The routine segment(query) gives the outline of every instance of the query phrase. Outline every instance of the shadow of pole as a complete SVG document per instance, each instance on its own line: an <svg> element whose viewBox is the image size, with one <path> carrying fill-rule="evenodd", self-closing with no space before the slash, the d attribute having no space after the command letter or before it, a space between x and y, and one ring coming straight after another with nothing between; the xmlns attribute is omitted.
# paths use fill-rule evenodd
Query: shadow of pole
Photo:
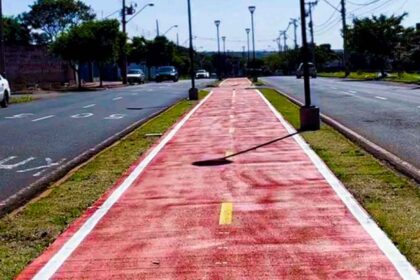
<svg viewBox="0 0 420 280"><path fill-rule="evenodd" d="M302 132L303 131L297 131L297 132L278 138L277 138L273 140L250 148L225 157L207 160L194 162L191 165L203 167L210 166L218 166L225 165L233 163L234 162L228 159L230 159L236 156L250 152L258 149L272 144L289 138L294 136Z"/></svg>

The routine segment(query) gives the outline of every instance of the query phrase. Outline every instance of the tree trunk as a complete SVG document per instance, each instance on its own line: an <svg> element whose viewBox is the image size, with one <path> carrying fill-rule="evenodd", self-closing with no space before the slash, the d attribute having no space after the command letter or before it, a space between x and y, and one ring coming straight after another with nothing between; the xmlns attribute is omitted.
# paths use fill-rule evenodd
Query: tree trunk
<svg viewBox="0 0 420 280"><path fill-rule="evenodd" d="M101 64L99 67L99 71L100 85L101 89L103 86L103 67Z"/></svg>

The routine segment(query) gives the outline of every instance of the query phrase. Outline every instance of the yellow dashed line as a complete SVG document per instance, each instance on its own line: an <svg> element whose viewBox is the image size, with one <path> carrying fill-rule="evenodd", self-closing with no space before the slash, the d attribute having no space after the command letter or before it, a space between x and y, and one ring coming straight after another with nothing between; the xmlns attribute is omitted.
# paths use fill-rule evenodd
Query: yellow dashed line
<svg viewBox="0 0 420 280"><path fill-rule="evenodd" d="M220 214L219 219L219 225L229 225L232 223L233 213L233 203L222 203L221 206Z"/></svg>

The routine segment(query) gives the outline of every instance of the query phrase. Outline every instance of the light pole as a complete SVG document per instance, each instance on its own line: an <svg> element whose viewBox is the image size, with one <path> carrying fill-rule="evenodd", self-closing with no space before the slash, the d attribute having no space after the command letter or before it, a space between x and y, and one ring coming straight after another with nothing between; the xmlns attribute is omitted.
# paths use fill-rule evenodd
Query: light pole
<svg viewBox="0 0 420 280"><path fill-rule="evenodd" d="M314 130L320 130L320 109L312 105L311 98L310 86L309 67L309 51L307 39L306 28L306 17L305 0L300 0L301 23L302 33L302 47L303 57L304 79L305 104L300 110L301 131Z"/></svg>
<svg viewBox="0 0 420 280"><path fill-rule="evenodd" d="M5 54L4 37L3 20L2 4L2 0L0 0L0 74L4 76L5 76Z"/></svg>
<svg viewBox="0 0 420 280"><path fill-rule="evenodd" d="M217 32L217 43L218 51L217 55L216 62L217 71L218 79L221 80L220 61L220 25L221 21L219 20L215 20L214 22L216 26Z"/></svg>
<svg viewBox="0 0 420 280"><path fill-rule="evenodd" d="M223 52L225 56L226 54L226 36L222 36L223 46Z"/></svg>
<svg viewBox="0 0 420 280"><path fill-rule="evenodd" d="M196 87L195 86L195 77L194 60L193 39L192 25L191 12L191 7L190 0L188 0L188 11L189 31L189 36L190 42L189 46L190 66L190 70L191 82L192 86L190 90L189 91L189 99L192 100L198 100L198 91Z"/></svg>
<svg viewBox="0 0 420 280"><path fill-rule="evenodd" d="M256 74L255 65L256 60L255 45L255 34L254 17L254 13L256 9L256 7L254 6L249 6L248 8L251 14L251 21L252 35L253 53L253 81L256 82L257 82L258 79Z"/></svg>
<svg viewBox="0 0 420 280"><path fill-rule="evenodd" d="M168 33L174 28L178 28L178 25L175 25L171 26L168 30L163 33L163 37L164 36Z"/></svg>
<svg viewBox="0 0 420 280"><path fill-rule="evenodd" d="M249 67L250 57L250 30L251 30L250 28L246 28L245 30L247 35L247 67Z"/></svg>
<svg viewBox="0 0 420 280"><path fill-rule="evenodd" d="M153 3L149 3L147 4L129 19L126 18L127 14L128 7L126 5L126 0L122 0L122 29L125 36L127 34L126 29L126 24L130 21L147 7L151 6L155 6L154 5ZM123 48L122 55L122 63L121 72L123 84L126 85L127 83L127 65L128 63L127 58L127 54L125 48ZM127 43L125 42L124 46Z"/></svg>

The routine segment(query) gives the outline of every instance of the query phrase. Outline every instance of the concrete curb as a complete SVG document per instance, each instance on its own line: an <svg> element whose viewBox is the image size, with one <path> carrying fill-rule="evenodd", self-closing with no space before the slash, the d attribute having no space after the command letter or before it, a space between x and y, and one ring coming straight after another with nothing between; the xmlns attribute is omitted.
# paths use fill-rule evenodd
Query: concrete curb
<svg viewBox="0 0 420 280"><path fill-rule="evenodd" d="M394 154L388 151L374 143L330 117L324 114L321 114L321 120L335 129L352 141L359 145L377 158L384 161L389 164L398 171L420 183L420 170L411 164L403 160ZM303 106L304 104L296 99L286 94L281 92L273 87L272 89L276 90L277 92L285 97L293 103L299 106Z"/></svg>
<svg viewBox="0 0 420 280"><path fill-rule="evenodd" d="M0 218L18 208L22 206L29 201L52 185L57 181L62 178L72 170L90 159L126 136L138 128L145 123L163 113L182 101L182 99L174 104L166 107L153 114L134 123L120 132L112 136L90 149L81 154L58 168L58 169L34 182L6 200L0 201Z"/></svg>

